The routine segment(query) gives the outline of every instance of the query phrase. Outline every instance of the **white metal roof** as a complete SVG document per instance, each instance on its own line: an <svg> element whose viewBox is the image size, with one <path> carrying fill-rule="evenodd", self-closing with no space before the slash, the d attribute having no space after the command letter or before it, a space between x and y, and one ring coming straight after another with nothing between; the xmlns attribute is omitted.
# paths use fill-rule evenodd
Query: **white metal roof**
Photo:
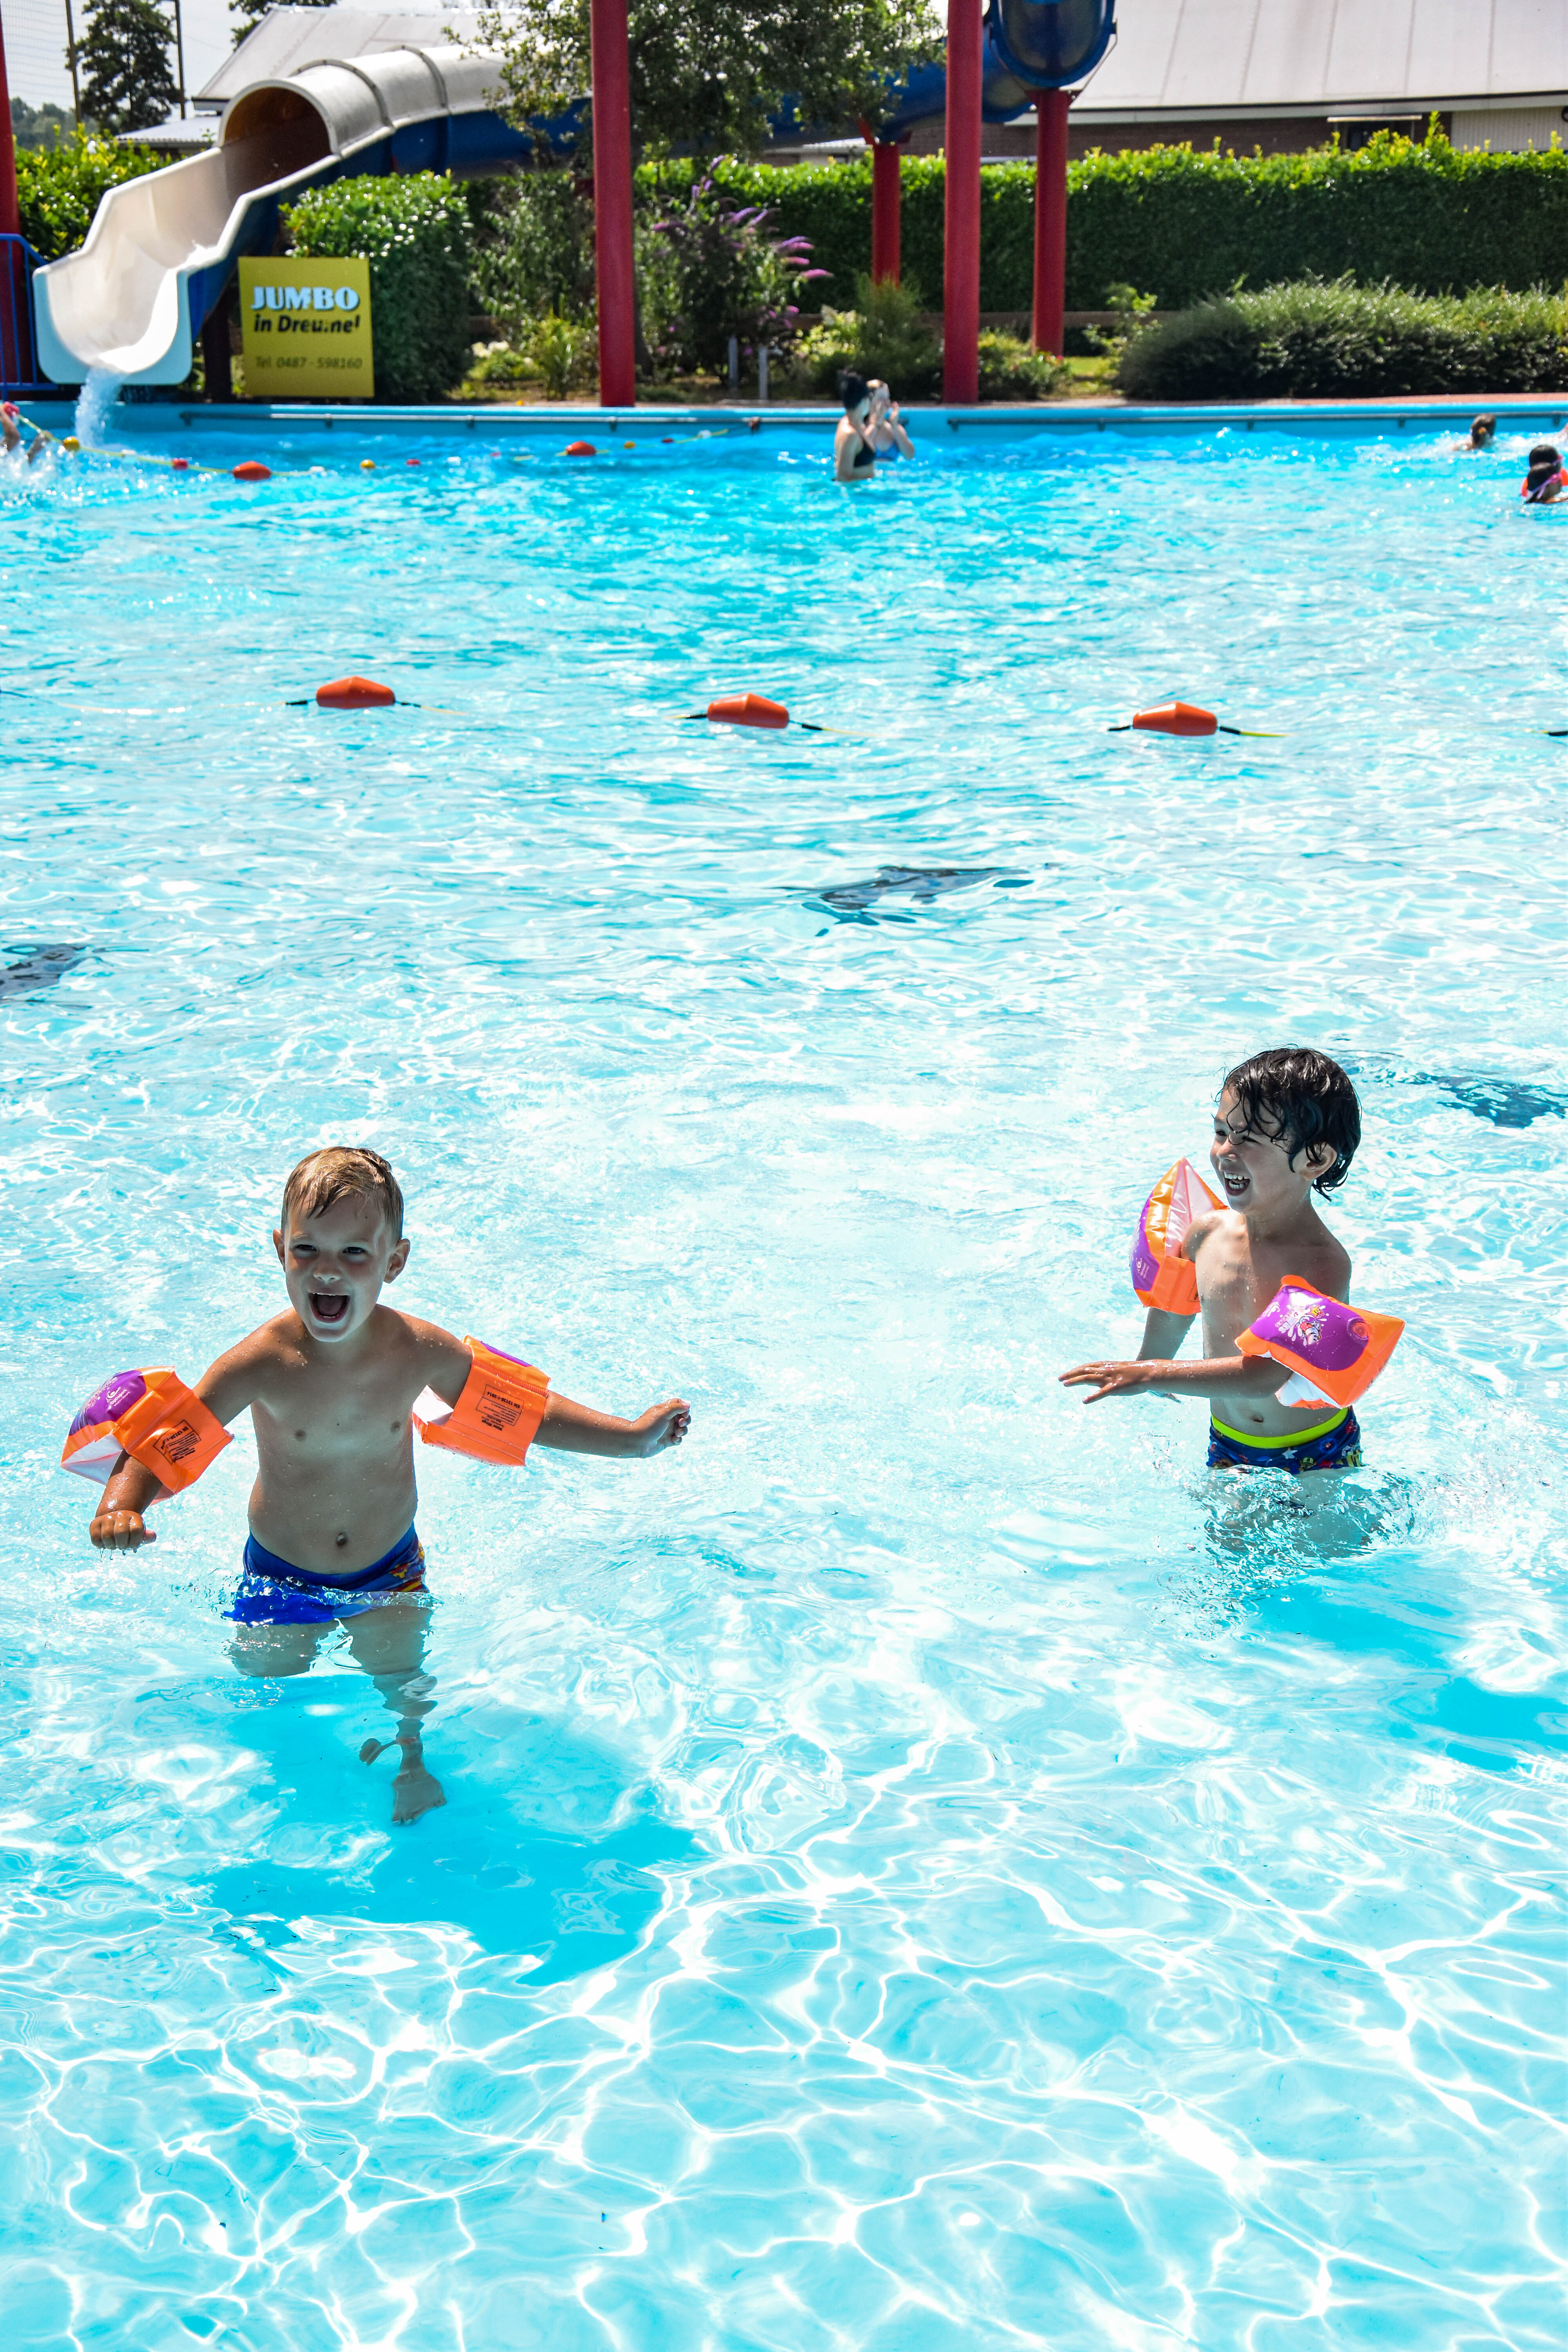
<svg viewBox="0 0 1568 2352"><path fill-rule="evenodd" d="M1118 41L1073 110L1080 120L1099 115L1311 114L1364 111L1413 112L1459 103L1558 98L1568 84L1568 0L1117 0Z"/></svg>
<svg viewBox="0 0 1568 2352"><path fill-rule="evenodd" d="M1568 95L1568 0L1117 0L1118 41L1073 108L1078 120L1176 116L1414 112L1460 103L1560 102ZM449 35L470 42L478 37L478 11L428 7L416 14L361 7L274 7L195 98L205 108L220 106L255 82L283 78L315 61L372 54L403 46L438 47Z"/></svg>

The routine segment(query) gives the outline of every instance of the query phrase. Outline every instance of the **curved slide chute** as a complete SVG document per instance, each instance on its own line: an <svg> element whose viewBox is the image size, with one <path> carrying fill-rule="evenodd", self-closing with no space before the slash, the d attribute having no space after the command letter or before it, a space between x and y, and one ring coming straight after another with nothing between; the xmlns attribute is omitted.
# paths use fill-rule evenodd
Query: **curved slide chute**
<svg viewBox="0 0 1568 2352"><path fill-rule="evenodd" d="M1115 34L1113 9L1105 0L993 0L987 17L990 43L1000 64L1032 93L1037 89L1057 89L1083 81L1100 65Z"/></svg>
<svg viewBox="0 0 1568 2352"><path fill-rule="evenodd" d="M313 185L350 174L449 169L466 176L502 169L528 156L531 142L493 110L501 63L494 55L452 47L395 48L354 59L312 63L285 79L257 84L240 93L226 110L214 149L108 191L82 248L38 269L34 279L37 350L41 368L57 383L76 383L96 367L132 383L178 384L190 372L195 339L228 283L236 257L271 249L280 205Z"/></svg>

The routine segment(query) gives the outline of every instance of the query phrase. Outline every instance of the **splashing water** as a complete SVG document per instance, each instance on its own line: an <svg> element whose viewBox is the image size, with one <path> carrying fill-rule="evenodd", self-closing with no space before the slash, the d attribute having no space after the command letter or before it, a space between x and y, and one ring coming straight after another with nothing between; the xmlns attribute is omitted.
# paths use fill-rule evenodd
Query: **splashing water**
<svg viewBox="0 0 1568 2352"><path fill-rule="evenodd" d="M89 448L100 446L102 434L124 378L111 370L95 366L89 370L78 399L74 426L75 434L84 446Z"/></svg>

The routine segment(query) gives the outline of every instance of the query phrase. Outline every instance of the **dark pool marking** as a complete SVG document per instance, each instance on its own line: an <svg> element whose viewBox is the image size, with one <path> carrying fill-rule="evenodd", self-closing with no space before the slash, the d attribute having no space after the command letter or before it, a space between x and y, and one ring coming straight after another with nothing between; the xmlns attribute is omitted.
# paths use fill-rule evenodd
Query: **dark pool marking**
<svg viewBox="0 0 1568 2352"><path fill-rule="evenodd" d="M1352 1077L1438 1088L1447 1096L1452 1105L1500 1127L1521 1130L1545 1116L1568 1117L1568 1097L1539 1086L1492 1077L1476 1077L1408 1070L1378 1059L1343 1057L1343 1066Z"/></svg>
<svg viewBox="0 0 1568 2352"><path fill-rule="evenodd" d="M997 888L1014 889L1029 887L1031 877L1008 875L1004 868L910 868L886 866L868 880L829 886L808 895L806 904L827 910L842 919L867 921L878 919L872 910L891 896L905 896L912 906L927 906L940 897L990 882ZM889 915L883 919L910 920L910 916Z"/></svg>
<svg viewBox="0 0 1568 2352"><path fill-rule="evenodd" d="M1545 1116L1568 1117L1568 1099L1542 1087L1498 1079L1466 1080L1436 1075L1415 1074L1410 1083L1440 1087L1456 1106L1500 1128L1523 1129Z"/></svg>
<svg viewBox="0 0 1568 2352"><path fill-rule="evenodd" d="M22 960L0 970L0 997L39 991L58 982L62 976L90 951L85 943L11 944L3 952L20 956Z"/></svg>

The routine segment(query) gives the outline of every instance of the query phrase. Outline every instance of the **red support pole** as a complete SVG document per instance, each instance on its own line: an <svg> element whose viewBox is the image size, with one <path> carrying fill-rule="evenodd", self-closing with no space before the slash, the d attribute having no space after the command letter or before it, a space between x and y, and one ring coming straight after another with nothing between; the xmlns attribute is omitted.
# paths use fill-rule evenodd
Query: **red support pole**
<svg viewBox="0 0 1568 2352"><path fill-rule="evenodd" d="M1037 120L1032 341L1037 351L1062 356L1066 278L1069 92L1062 90L1035 92Z"/></svg>
<svg viewBox="0 0 1568 2352"><path fill-rule="evenodd" d="M944 253L944 399L951 404L973 404L978 398L980 216L984 0L948 0L948 37L946 65Z"/></svg>
<svg viewBox="0 0 1568 2352"><path fill-rule="evenodd" d="M636 401L636 306L633 257L633 204L626 0L591 0L594 173L600 394L601 406L631 406Z"/></svg>
<svg viewBox="0 0 1568 2352"><path fill-rule="evenodd" d="M900 278L901 191L901 148L893 142L874 142L872 148L872 242L871 276L874 283L889 282L897 286Z"/></svg>
<svg viewBox="0 0 1568 2352"><path fill-rule="evenodd" d="M20 220L10 101L5 66L3 28L0 24L0 235L20 235Z"/></svg>

